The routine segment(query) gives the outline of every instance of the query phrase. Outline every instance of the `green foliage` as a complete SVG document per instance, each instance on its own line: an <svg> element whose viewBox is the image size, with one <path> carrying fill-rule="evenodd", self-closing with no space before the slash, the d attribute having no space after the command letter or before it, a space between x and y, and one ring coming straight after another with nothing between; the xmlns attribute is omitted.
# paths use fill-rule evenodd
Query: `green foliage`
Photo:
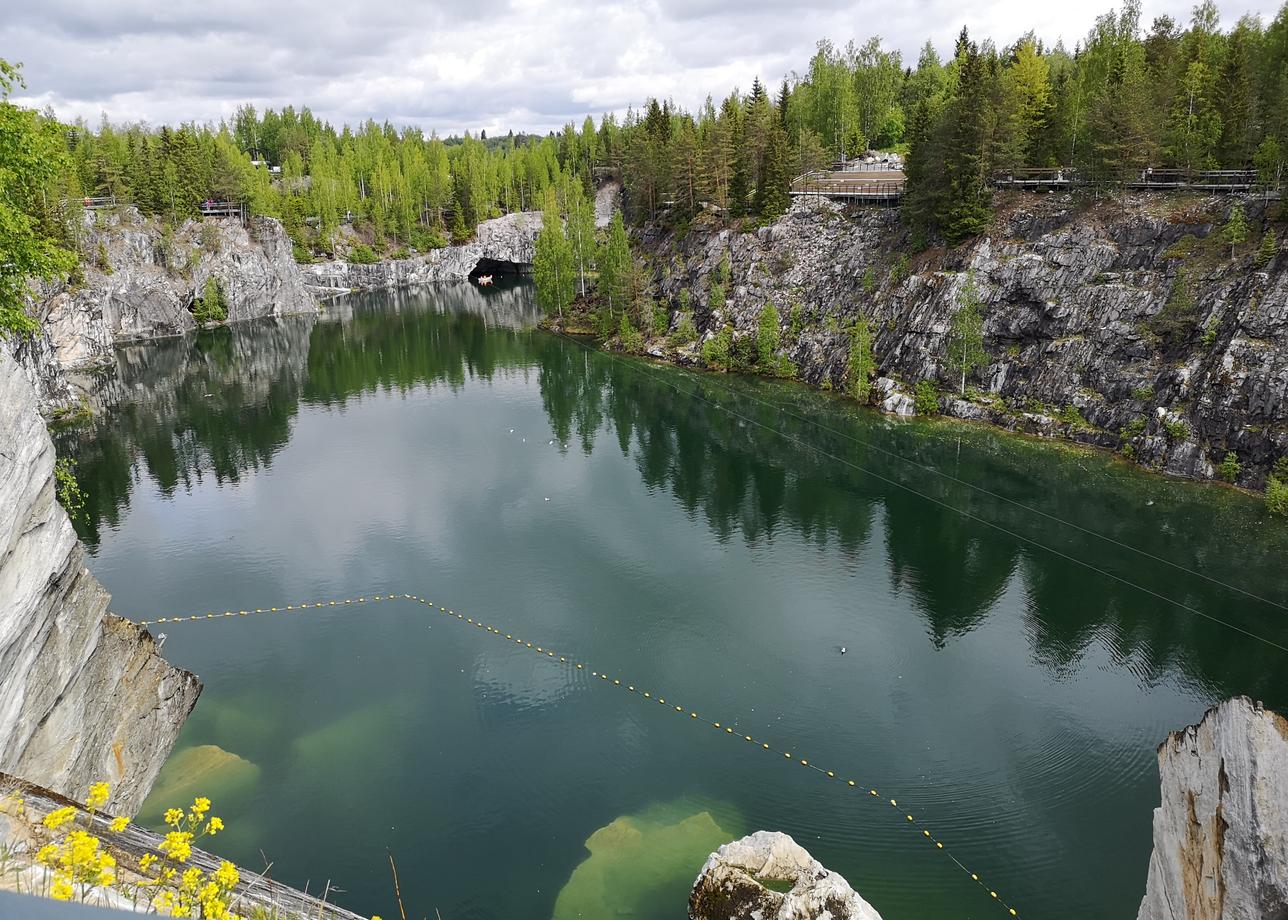
<svg viewBox="0 0 1288 920"><path fill-rule="evenodd" d="M1060 423L1075 431L1085 430L1091 427L1084 417L1079 409L1074 404L1069 404L1062 407L1056 416Z"/></svg>
<svg viewBox="0 0 1288 920"><path fill-rule="evenodd" d="M648 315L649 319L649 336L661 336L667 333L670 321L669 312L665 303L659 300L654 302L651 310Z"/></svg>
<svg viewBox="0 0 1288 920"><path fill-rule="evenodd" d="M1214 316L1207 322L1200 340L1203 347L1211 347L1216 341L1218 336L1220 324L1219 318Z"/></svg>
<svg viewBox="0 0 1288 920"><path fill-rule="evenodd" d="M1223 232L1223 239L1231 246L1231 258L1235 257L1237 246L1247 241L1249 229L1242 203L1236 202L1232 208Z"/></svg>
<svg viewBox="0 0 1288 920"><path fill-rule="evenodd" d="M1174 345L1182 343L1192 335L1197 324L1199 308L1191 290L1190 283L1186 276L1180 274L1174 282L1167 301L1161 311L1147 322L1147 328L1165 342Z"/></svg>
<svg viewBox="0 0 1288 920"><path fill-rule="evenodd" d="M726 325L714 336L704 342L701 352L701 357L704 365L714 370L726 371L730 369L733 349L733 327Z"/></svg>
<svg viewBox="0 0 1288 920"><path fill-rule="evenodd" d="M350 250L347 261L354 264L374 264L378 262L379 258L370 246L366 244L357 244Z"/></svg>
<svg viewBox="0 0 1288 920"><path fill-rule="evenodd" d="M1277 240L1275 232L1273 228L1267 230L1263 236L1254 259L1254 263L1257 268L1265 268L1274 259L1277 249Z"/></svg>
<svg viewBox="0 0 1288 920"><path fill-rule="evenodd" d="M621 316L618 330L621 347L625 351L632 354L641 354L644 350L644 338L641 332L635 329L630 322L628 315L624 311Z"/></svg>
<svg viewBox="0 0 1288 920"><path fill-rule="evenodd" d="M410 246L421 252L427 252L448 246L448 240L441 229L428 229L417 227L410 232L408 239Z"/></svg>
<svg viewBox="0 0 1288 920"><path fill-rule="evenodd" d="M716 272L716 283L723 285L727 284L730 279L731 271L729 256L727 250L722 256L721 260L718 264Z"/></svg>
<svg viewBox="0 0 1288 920"><path fill-rule="evenodd" d="M214 276L208 276L204 283L201 296L193 299L192 312L195 321L200 325L213 322L224 322L227 318L227 300L221 284Z"/></svg>
<svg viewBox="0 0 1288 920"><path fill-rule="evenodd" d="M850 346L848 356L848 376L850 393L858 402L867 403L871 392L871 378L875 372L876 364L873 351L873 337L869 321L861 315L850 328Z"/></svg>
<svg viewBox="0 0 1288 920"><path fill-rule="evenodd" d="M960 374L960 393L964 396L967 377L974 369L987 364L988 356L983 346L983 319L981 311L983 303L972 272L958 291L957 298L958 308L952 318L948 335L948 361L951 367Z"/></svg>
<svg viewBox="0 0 1288 920"><path fill-rule="evenodd" d="M724 308L725 302L725 292L724 285L717 281L712 284L708 300L708 309L713 315L718 313Z"/></svg>
<svg viewBox="0 0 1288 920"><path fill-rule="evenodd" d="M803 309L799 303L793 303L790 311L789 318L788 339L792 342L798 341L804 328L804 313Z"/></svg>
<svg viewBox="0 0 1288 920"><path fill-rule="evenodd" d="M1187 422L1181 419L1168 417L1163 420L1163 426L1170 440L1177 442L1182 442L1188 439L1190 435L1190 428Z"/></svg>
<svg viewBox="0 0 1288 920"><path fill-rule="evenodd" d="M1272 475L1267 480L1265 495L1266 506L1270 513L1279 516L1288 516L1288 477L1282 477Z"/></svg>
<svg viewBox="0 0 1288 920"><path fill-rule="evenodd" d="M1235 452L1227 452L1224 458L1218 467L1217 471L1220 478L1226 482L1231 483L1236 482L1241 471L1241 465Z"/></svg>
<svg viewBox="0 0 1288 920"><path fill-rule="evenodd" d="M866 294L871 295L875 293L877 288L876 277L873 266L868 266L864 271L861 277L861 287Z"/></svg>
<svg viewBox="0 0 1288 920"><path fill-rule="evenodd" d="M576 283L574 250L566 236L554 189L549 189L546 194L542 228L537 238L534 251L533 272L538 301L548 315L557 315L561 318L574 296Z"/></svg>
<svg viewBox="0 0 1288 920"><path fill-rule="evenodd" d="M54 469L56 497L71 519L77 519L83 513L85 502L84 495L75 474L76 462L70 458L63 457L57 460Z"/></svg>
<svg viewBox="0 0 1288 920"><path fill-rule="evenodd" d="M758 321L756 340L756 362L761 368L771 369L775 367L777 353L781 345L781 321L778 311L772 303L767 303L761 311Z"/></svg>
<svg viewBox="0 0 1288 920"><path fill-rule="evenodd" d="M606 304L610 313L625 309L631 298L631 283L632 263L627 236L620 212L613 215L604 245L598 255L597 262L599 270L598 289L600 297Z"/></svg>
<svg viewBox="0 0 1288 920"><path fill-rule="evenodd" d="M683 313L669 341L676 346L689 345L697 339L697 331L690 313Z"/></svg>
<svg viewBox="0 0 1288 920"><path fill-rule="evenodd" d="M388 258L395 260L405 260L411 258L411 253L408 247L402 246L393 251Z"/></svg>
<svg viewBox="0 0 1288 920"><path fill-rule="evenodd" d="M1152 384L1148 384L1132 389L1131 396L1134 400L1147 402L1153 398L1155 392Z"/></svg>
<svg viewBox="0 0 1288 920"><path fill-rule="evenodd" d="M903 281L909 275L909 260L905 253L898 253L895 258L891 266L889 274L891 283L896 285Z"/></svg>
<svg viewBox="0 0 1288 920"><path fill-rule="evenodd" d="M917 415L931 415L938 414L940 410L940 390L933 380L921 380L916 386L914 392L914 410Z"/></svg>
<svg viewBox="0 0 1288 920"><path fill-rule="evenodd" d="M111 275L114 271L105 243L101 240L98 243L95 256L95 267L105 275Z"/></svg>
<svg viewBox="0 0 1288 920"><path fill-rule="evenodd" d="M52 120L9 103L8 96L15 85L23 86L18 69L0 58L0 337L29 334L37 330L37 322L25 312L24 296L32 279L52 280L67 276L77 264L75 249L68 237L68 217L57 209L66 194L66 177L70 165L62 127Z"/></svg>

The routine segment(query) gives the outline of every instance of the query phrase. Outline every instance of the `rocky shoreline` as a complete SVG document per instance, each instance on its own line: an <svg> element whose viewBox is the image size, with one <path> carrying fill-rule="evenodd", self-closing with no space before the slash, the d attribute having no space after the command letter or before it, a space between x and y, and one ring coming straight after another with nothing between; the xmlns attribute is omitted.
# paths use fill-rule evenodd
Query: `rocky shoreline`
<svg viewBox="0 0 1288 920"><path fill-rule="evenodd" d="M1236 484L1260 490L1273 463L1288 454L1288 258L1273 249L1267 259L1251 243L1233 258L1220 233L1232 199L1178 199L1149 194L1088 206L1063 195L1008 197L989 233L960 249L916 252L895 211L849 210L829 202L799 202L775 224L741 232L699 218L681 232L650 226L637 235L638 250L646 260L654 289L668 309L670 337L687 312L697 332L696 342L677 346L662 338L647 345L650 355L679 363L701 363L702 346L728 327L735 341L755 334L765 308L772 303L780 318L781 350L800 379L816 387L844 391L851 385L849 359L854 323L862 317L872 331L876 373L872 403L897 414L912 414L914 387L924 380L937 385L939 412L1015 430L1118 450L1148 469L1196 479L1217 479L1228 454L1237 460ZM983 301L985 366L971 376L966 398L959 396L946 360L951 320L968 277L974 280ZM1253 225L1271 229L1279 223L1278 205L1250 199L1243 204ZM711 298L717 282L724 297Z"/></svg>

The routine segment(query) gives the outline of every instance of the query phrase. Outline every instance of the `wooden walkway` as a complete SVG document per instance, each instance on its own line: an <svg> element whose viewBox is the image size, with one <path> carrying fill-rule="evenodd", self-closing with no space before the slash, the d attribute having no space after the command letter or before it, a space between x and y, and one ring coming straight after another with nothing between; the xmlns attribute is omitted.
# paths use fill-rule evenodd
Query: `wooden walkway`
<svg viewBox="0 0 1288 920"><path fill-rule="evenodd" d="M818 171L806 174L793 181L790 194L799 198L821 198L883 206L891 206L897 203L902 196L907 181L902 171L884 170L847 170L843 171Z"/></svg>
<svg viewBox="0 0 1288 920"><path fill-rule="evenodd" d="M1049 191L1081 186L1121 187L1134 190L1184 190L1211 193L1248 192L1258 185L1258 173L1253 170L1218 170L1194 171L1152 168L1121 174L1117 180L1096 181L1083 177L1075 170L1026 168L997 173L993 179L996 187L1040 191Z"/></svg>
<svg viewBox="0 0 1288 920"><path fill-rule="evenodd" d="M998 188L1037 191L1067 190L1076 187L1114 187L1140 191L1186 191L1214 194L1249 192L1259 187L1258 174L1252 170L1217 170L1195 171L1150 168L1121 175L1117 180L1096 180L1080 175L1077 170L1054 168L1025 168L994 174L993 185ZM797 177L791 184L791 196L799 198L821 198L880 206L894 206L905 192L906 178L902 171L848 168L844 170L819 170Z"/></svg>
<svg viewBox="0 0 1288 920"><path fill-rule="evenodd" d="M203 217L234 217L244 221L245 216L243 207L236 202L228 201L205 200L200 204L200 212Z"/></svg>

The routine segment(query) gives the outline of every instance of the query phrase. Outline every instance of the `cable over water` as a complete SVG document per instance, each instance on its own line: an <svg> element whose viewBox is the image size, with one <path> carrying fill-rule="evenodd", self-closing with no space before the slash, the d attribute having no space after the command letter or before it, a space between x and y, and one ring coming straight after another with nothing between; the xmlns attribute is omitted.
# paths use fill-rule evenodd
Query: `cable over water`
<svg viewBox="0 0 1288 920"><path fill-rule="evenodd" d="M871 468L839 456L809 442L722 405L693 390L686 389L650 371L647 364L626 361L615 354L594 349L570 336L556 331L555 335L574 343L587 350L634 368L649 377L683 395L694 398L747 424L754 426L837 463L846 466L886 484L916 496L1030 546L1044 551L1116 582L1281 651L1288 652L1288 646L1145 586L1037 540L887 476ZM1174 563L1167 563L1173 567L1283 609L1288 607ZM1001 496L997 496L1021 508L1082 530L1091 535L1117 543L1112 539ZM1165 561L1141 549L1141 555ZM907 461L934 473L934 468ZM897 454L889 453L897 459L906 459Z"/></svg>

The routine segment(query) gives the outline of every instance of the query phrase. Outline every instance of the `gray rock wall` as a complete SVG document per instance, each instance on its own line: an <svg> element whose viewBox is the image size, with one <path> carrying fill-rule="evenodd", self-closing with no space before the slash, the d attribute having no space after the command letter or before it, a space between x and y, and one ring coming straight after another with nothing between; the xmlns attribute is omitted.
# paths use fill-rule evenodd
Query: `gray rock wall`
<svg viewBox="0 0 1288 920"><path fill-rule="evenodd" d="M77 372L111 364L113 350L120 342L181 334L197 328L190 308L210 276L220 280L228 303L229 323L269 316L314 312L317 306L293 257L291 242L278 220L254 217L244 226L235 219L190 220L168 233L156 219L145 219L132 207L115 212L87 211L83 228L82 280L76 284L45 285L36 292L34 310L41 322L41 333L12 349L38 391L44 411L69 408L77 403L85 378Z"/></svg>
<svg viewBox="0 0 1288 920"><path fill-rule="evenodd" d="M829 203L800 202L774 225L738 234L695 220L684 238L652 228L639 235L661 295L671 304L673 325L685 289L700 333L708 337L730 322L738 335L753 335L764 304L775 303L782 320L785 350L806 382L842 389L848 382L849 326L862 314L872 322L884 400L926 378L938 379L945 391L944 412L1041 434L1060 434L1114 449L1126 439L1139 462L1166 472L1200 478L1212 477L1227 452L1235 452L1242 465L1239 484L1260 487L1273 460L1288 453L1288 259L1281 253L1261 269L1253 265L1251 244L1232 262L1214 238L1232 201L1227 198L1185 202L1148 196L1083 208L1063 196L1016 196L1005 201L990 233L959 251L916 253L894 210L847 211ZM949 328L967 272L973 272L983 298L988 365L969 381L985 393L971 401L948 398L958 382L946 362ZM1192 297L1191 330L1170 342L1153 329L1180 288ZM713 316L708 301L714 271L727 254L731 270L726 306ZM1263 220L1264 202L1244 201L1254 228ZM797 309L799 333L792 336L792 309ZM1074 408L1083 422L1063 421Z"/></svg>
<svg viewBox="0 0 1288 920"><path fill-rule="evenodd" d="M1239 696L1209 710L1198 724L1171 734L1158 750L1162 796L1153 818L1154 849L1150 859L1146 891L1137 920L1286 920L1288 916L1288 720Z"/></svg>
<svg viewBox="0 0 1288 920"><path fill-rule="evenodd" d="M84 550L56 496L53 446L40 415L33 385L4 344L0 344L0 769L79 800L93 781L108 780L114 785L114 800L122 813L133 814L142 803L201 690L193 674L174 668L161 658L148 631L107 613L108 595L85 567Z"/></svg>
<svg viewBox="0 0 1288 920"><path fill-rule="evenodd" d="M534 259L535 242L543 224L541 212L518 212L483 222L478 226L475 240L461 246L450 246L401 260L388 260L373 264L358 264L341 261L322 262L300 266L310 290L320 295L357 290L381 290L447 281L465 281L481 259L514 263L521 266L530 266Z"/></svg>

